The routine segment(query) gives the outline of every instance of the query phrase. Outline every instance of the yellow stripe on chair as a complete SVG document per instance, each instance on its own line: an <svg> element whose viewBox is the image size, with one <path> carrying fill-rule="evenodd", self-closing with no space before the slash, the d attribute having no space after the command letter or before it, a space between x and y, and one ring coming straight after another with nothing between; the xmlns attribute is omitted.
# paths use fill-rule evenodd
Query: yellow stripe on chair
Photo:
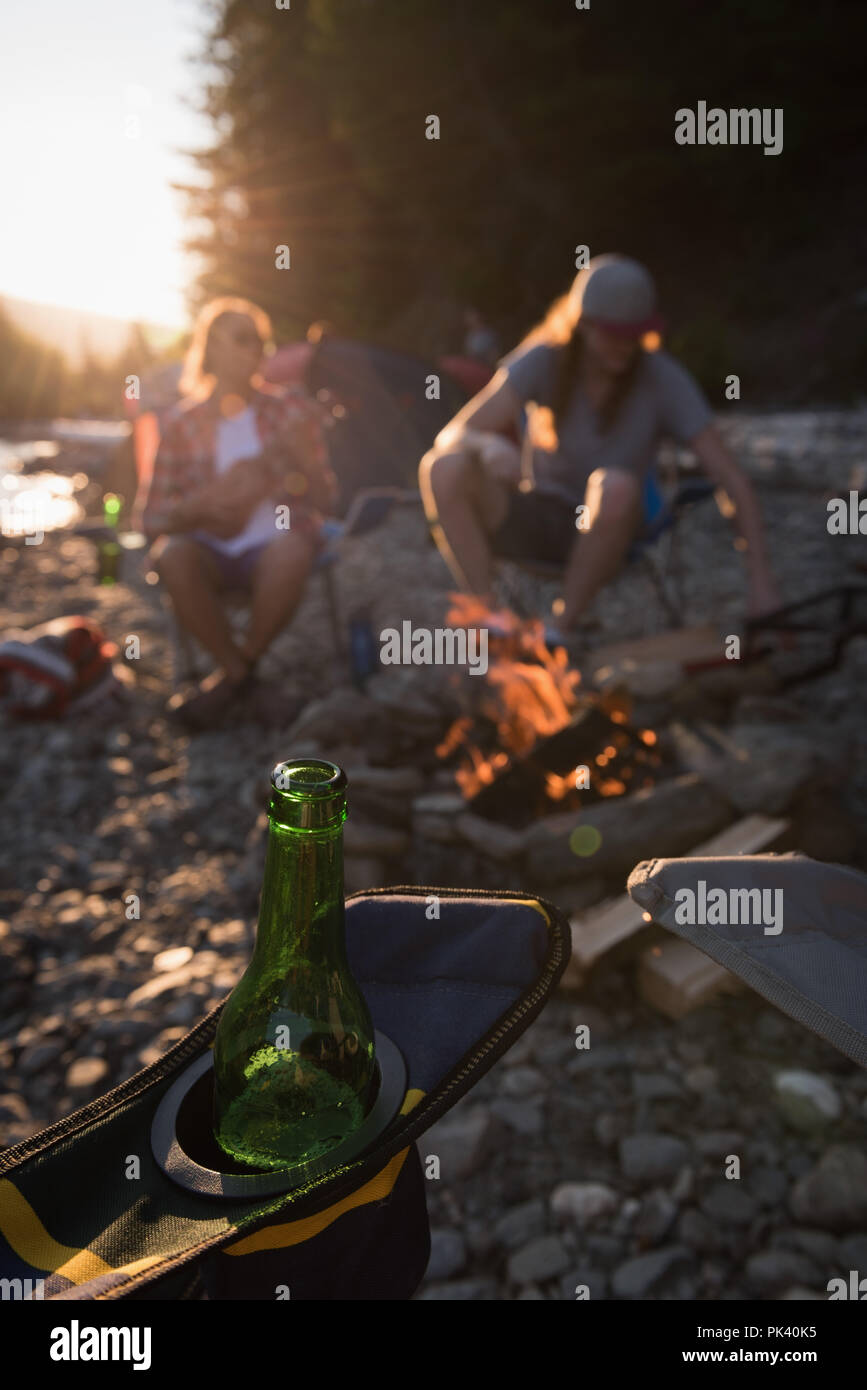
<svg viewBox="0 0 867 1390"><path fill-rule="evenodd" d="M268 1227L223 1248L223 1253L235 1256L241 1256L268 1249L278 1249L298 1244L315 1236L346 1212L360 1206L384 1200L392 1190L409 1151L405 1149L393 1157L384 1168L362 1187L339 1202L312 1216ZM400 1114L406 1114L416 1106L425 1093L414 1087L408 1091L400 1110Z"/></svg>
<svg viewBox="0 0 867 1390"><path fill-rule="evenodd" d="M0 1180L0 1231L14 1252L31 1267L61 1276L75 1285L83 1284L94 1278L117 1271L99 1256L86 1248L81 1249L61 1244L51 1236L31 1206L9 1179ZM119 1267L122 1272L134 1273L160 1262L163 1256L150 1256Z"/></svg>

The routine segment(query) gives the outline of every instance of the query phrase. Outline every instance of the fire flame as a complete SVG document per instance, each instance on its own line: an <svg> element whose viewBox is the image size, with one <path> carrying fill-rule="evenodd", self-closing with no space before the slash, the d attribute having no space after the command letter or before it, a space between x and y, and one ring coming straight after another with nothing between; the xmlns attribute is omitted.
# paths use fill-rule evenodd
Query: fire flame
<svg viewBox="0 0 867 1390"><path fill-rule="evenodd" d="M582 702L580 671L570 667L565 648L547 649L543 624L536 619L523 620L507 609L491 614L479 600L467 595L453 594L447 622L450 627L486 628L488 632L489 662L484 688L474 709L496 729L498 751L486 756L475 740L476 733L474 716L462 715L454 721L436 751L441 759L462 750L466 761L455 773L456 781L468 801L509 767L513 757L525 757L537 743L567 726ZM624 795L634 770L629 766L611 770L611 776L601 773L630 741L628 733L618 731L595 759L591 777L595 790L604 797ZM579 789L577 768L566 774L546 773L546 794L551 801L561 801ZM614 724L627 724L630 709L619 695L601 697L599 703ZM648 749L657 742L655 732L644 729L638 734Z"/></svg>

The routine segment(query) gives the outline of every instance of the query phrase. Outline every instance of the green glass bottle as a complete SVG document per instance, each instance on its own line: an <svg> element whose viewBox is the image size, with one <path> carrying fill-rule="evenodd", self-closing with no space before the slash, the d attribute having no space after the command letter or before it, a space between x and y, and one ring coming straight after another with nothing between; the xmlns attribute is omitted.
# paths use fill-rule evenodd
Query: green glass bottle
<svg viewBox="0 0 867 1390"><path fill-rule="evenodd" d="M214 1042L215 1136L222 1151L238 1162L255 1168L282 1169L313 1162L357 1131L372 1103L376 1069L373 1025L367 1005L346 958L342 844L346 805L346 775L334 764L314 758L280 763L272 771L268 842L256 942L249 966L224 1006Z"/></svg>
<svg viewBox="0 0 867 1390"><path fill-rule="evenodd" d="M121 548L117 538L122 506L121 500L115 493L106 493L103 500L103 522L106 532L98 546L99 565L98 582L102 585L112 585L119 581L120 573L120 564Z"/></svg>

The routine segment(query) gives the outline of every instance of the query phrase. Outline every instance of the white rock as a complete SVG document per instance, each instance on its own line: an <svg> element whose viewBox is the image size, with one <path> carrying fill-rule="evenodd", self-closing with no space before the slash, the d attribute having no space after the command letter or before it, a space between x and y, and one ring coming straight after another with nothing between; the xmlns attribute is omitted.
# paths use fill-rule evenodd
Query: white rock
<svg viewBox="0 0 867 1390"><path fill-rule="evenodd" d="M602 1217L612 1215L617 1209L619 1202L618 1194L607 1186L597 1183L562 1183L555 1188L550 1198L551 1212L562 1218L568 1218L583 1228Z"/></svg>
<svg viewBox="0 0 867 1390"><path fill-rule="evenodd" d="M821 1077L811 1072L794 1070L779 1073L775 1076L774 1083L780 1106L789 1122L797 1129L812 1129L839 1118L842 1108L839 1096L832 1086Z"/></svg>

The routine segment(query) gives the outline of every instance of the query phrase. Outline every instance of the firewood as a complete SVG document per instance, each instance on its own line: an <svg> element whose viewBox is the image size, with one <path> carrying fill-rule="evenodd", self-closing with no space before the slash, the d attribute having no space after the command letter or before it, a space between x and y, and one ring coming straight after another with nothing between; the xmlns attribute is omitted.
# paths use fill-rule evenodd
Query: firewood
<svg viewBox="0 0 867 1390"><path fill-rule="evenodd" d="M744 987L734 975L691 944L678 938L674 938L644 951L640 957L638 973L639 988L645 1000L671 1019L676 1020L705 1003L721 991L736 992Z"/></svg>
<svg viewBox="0 0 867 1390"><path fill-rule="evenodd" d="M604 953L645 926L649 919L627 893L616 899L571 919L574 962L577 970L586 970ZM755 814L745 817L705 842L692 848L685 857L726 856L759 853L778 840L789 825L787 821Z"/></svg>

